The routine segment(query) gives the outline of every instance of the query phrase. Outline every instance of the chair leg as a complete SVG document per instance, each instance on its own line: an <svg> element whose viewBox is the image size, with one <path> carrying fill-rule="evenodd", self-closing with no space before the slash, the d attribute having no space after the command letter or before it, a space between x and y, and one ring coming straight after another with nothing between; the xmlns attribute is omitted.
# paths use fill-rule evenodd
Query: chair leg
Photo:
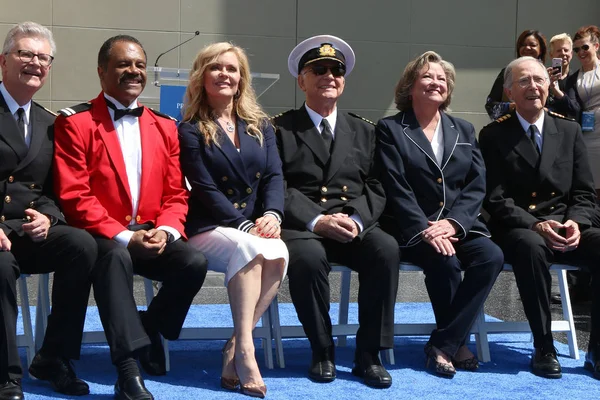
<svg viewBox="0 0 600 400"><path fill-rule="evenodd" d="M392 348L393 349L382 350L380 356L382 360L384 359L391 365L395 365L395 360L394 349Z"/></svg>
<svg viewBox="0 0 600 400"><path fill-rule="evenodd" d="M348 324L349 305L350 299L351 273L350 269L345 269L341 271L340 293L340 297L338 319L338 325L343 326ZM347 340L347 335L338 335L338 346L346 346Z"/></svg>
<svg viewBox="0 0 600 400"><path fill-rule="evenodd" d="M283 349L282 336L279 313L277 294L273 299L273 300L269 307L271 311L271 319L272 333L275 343L275 353L277 364L279 368L285 368L285 363Z"/></svg>
<svg viewBox="0 0 600 400"><path fill-rule="evenodd" d="M474 325L476 329L475 336L476 343L477 353L479 360L483 362L487 362L491 361L487 330L487 326L485 320L484 306L482 306L478 313L476 320Z"/></svg>
<svg viewBox="0 0 600 400"><path fill-rule="evenodd" d="M267 369L273 369L274 365L273 364L272 334L271 311L270 306L261 317L261 324L263 329L265 333L262 339L263 351L264 349L265 364Z"/></svg>
<svg viewBox="0 0 600 400"><path fill-rule="evenodd" d="M151 303L154 297L154 292L153 281L143 277L144 281L145 294L147 305ZM165 360L165 368L168 373L170 370L170 364L169 347L168 340L161 337L162 342L164 350Z"/></svg>
<svg viewBox="0 0 600 400"><path fill-rule="evenodd" d="M565 269L562 269L557 272L558 282L561 299L563 315L564 320L568 322L569 330L567 336L570 356L578 361L579 357L579 351L578 349L576 332L573 315L567 281L567 273Z"/></svg>
<svg viewBox="0 0 600 400"><path fill-rule="evenodd" d="M49 274L38 274L38 292L36 313L35 334L35 350L39 351L43 343L44 338L50 311Z"/></svg>
<svg viewBox="0 0 600 400"><path fill-rule="evenodd" d="M25 276L21 276L18 280L18 284L21 302L21 311L23 323L27 360L27 368L30 365L35 354L35 348L32 324L31 320L29 299L26 278Z"/></svg>

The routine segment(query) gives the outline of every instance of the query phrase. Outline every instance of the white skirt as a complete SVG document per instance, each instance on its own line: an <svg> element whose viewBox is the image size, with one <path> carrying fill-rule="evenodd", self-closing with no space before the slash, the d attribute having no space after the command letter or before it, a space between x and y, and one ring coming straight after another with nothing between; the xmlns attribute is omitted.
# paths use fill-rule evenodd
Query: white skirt
<svg viewBox="0 0 600 400"><path fill-rule="evenodd" d="M281 239L263 238L249 234L234 228L224 227L218 227L213 230L204 232L189 238L189 243L195 248L203 253L208 261L208 269L211 270L225 273L225 287L234 275L260 254L268 260L284 259L285 267L282 280L287 271L289 256L287 248Z"/></svg>

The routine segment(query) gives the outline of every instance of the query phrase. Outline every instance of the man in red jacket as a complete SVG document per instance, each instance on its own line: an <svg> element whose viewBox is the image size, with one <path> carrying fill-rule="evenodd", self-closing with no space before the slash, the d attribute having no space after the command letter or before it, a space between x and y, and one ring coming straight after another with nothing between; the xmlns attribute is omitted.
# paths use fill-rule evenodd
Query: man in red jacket
<svg viewBox="0 0 600 400"><path fill-rule="evenodd" d="M91 274L96 301L111 351L111 357L119 375L115 388L116 399L153 399L145 387L135 360L137 353L146 372L153 375L163 375L165 371L160 334L170 340L178 337L188 310L206 275L206 258L181 239L184 231L183 224L187 211L187 193L179 164L179 147L175 123L167 116L140 105L137 100L146 83L146 54L140 42L131 36L121 35L107 40L100 49L98 57L98 73L103 91L96 99L61 111L55 126L55 188L69 224L86 230L94 236L98 245L98 260ZM139 317L133 295L133 273L163 282L162 287L146 312ZM150 344L146 351L137 351Z"/></svg>

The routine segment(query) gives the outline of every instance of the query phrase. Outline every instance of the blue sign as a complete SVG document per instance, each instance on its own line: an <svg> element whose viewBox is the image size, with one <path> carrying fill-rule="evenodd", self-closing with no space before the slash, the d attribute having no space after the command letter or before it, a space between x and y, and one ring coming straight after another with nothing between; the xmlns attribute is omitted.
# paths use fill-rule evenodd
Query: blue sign
<svg viewBox="0 0 600 400"><path fill-rule="evenodd" d="M179 121L183 120L182 119L182 111L185 92L187 86L182 86L162 85L160 88L160 112L164 113L171 116Z"/></svg>

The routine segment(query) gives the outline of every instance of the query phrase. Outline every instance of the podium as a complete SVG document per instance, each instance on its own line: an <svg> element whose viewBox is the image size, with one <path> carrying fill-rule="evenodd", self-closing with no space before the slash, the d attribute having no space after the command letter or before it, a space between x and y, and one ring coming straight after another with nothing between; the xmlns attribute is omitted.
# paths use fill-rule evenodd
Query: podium
<svg viewBox="0 0 600 400"><path fill-rule="evenodd" d="M160 104L160 111L181 121L181 112L183 105L185 90L189 80L189 69L157 67L147 67L147 78L149 82L140 96L141 101L145 103L156 103ZM279 74L251 72L252 82L252 86L258 99L281 78Z"/></svg>

